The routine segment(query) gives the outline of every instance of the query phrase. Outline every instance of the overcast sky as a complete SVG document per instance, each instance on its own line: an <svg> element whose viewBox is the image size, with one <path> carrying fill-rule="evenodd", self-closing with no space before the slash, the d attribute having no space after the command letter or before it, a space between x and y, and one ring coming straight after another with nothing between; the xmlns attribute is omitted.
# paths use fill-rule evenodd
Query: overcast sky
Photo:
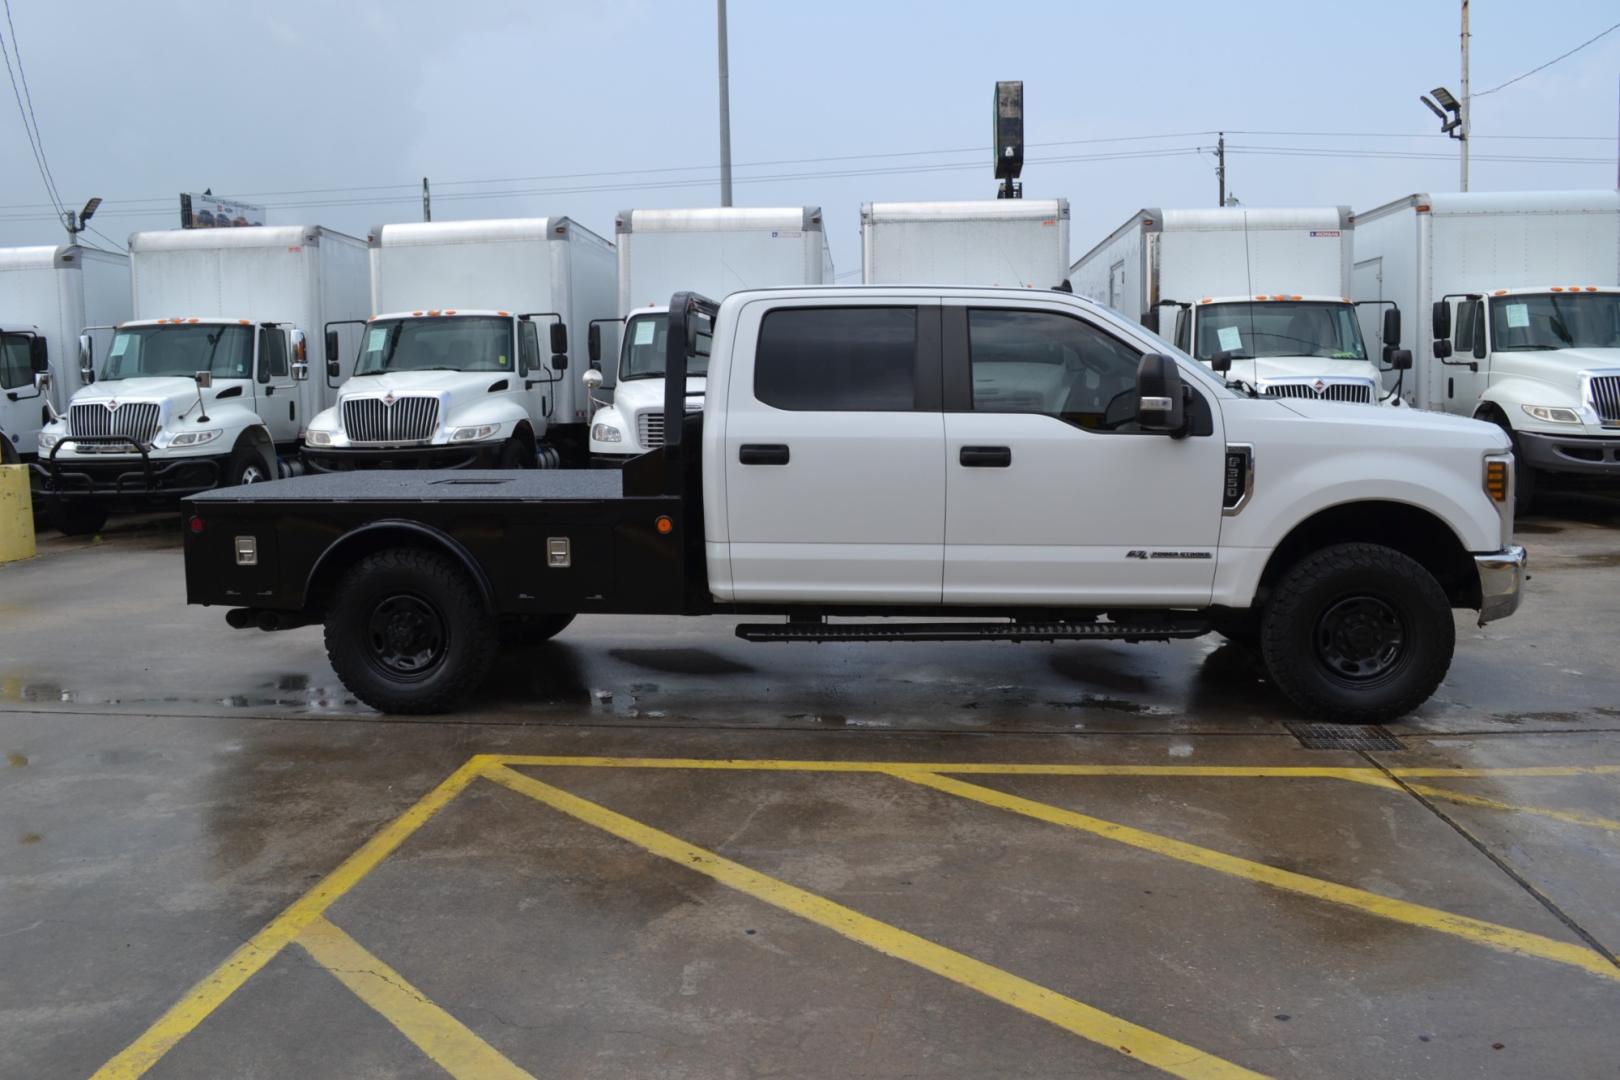
<svg viewBox="0 0 1620 1080"><path fill-rule="evenodd" d="M374 223L420 219L420 178L433 179L435 219L566 214L611 239L615 212L624 208L718 205L714 3L299 0L253 5L181 0L9 0L47 160L65 203L107 199L93 224L119 242L136 230L176 226L179 191L205 189L267 205L271 223L318 223L361 235ZM1028 196L1067 196L1076 258L1140 206L1214 205L1213 130L1228 130L1230 187L1247 206L1348 204L1360 210L1409 192L1457 189L1456 143L1443 139L1417 96L1440 84L1458 90L1458 4L1446 0L1346 3L941 3L731 0L730 13L732 142L738 205L822 205L840 277L859 279L859 207L862 201L991 197L991 99L995 79L1025 80ZM1620 93L1620 30L1563 62L1474 103L1473 189L1613 188ZM1480 0L1473 3L1473 87L1483 91L1555 57L1620 19L1614 0L1578 0L1546 5ZM0 246L59 240L16 106L0 84Z"/></svg>

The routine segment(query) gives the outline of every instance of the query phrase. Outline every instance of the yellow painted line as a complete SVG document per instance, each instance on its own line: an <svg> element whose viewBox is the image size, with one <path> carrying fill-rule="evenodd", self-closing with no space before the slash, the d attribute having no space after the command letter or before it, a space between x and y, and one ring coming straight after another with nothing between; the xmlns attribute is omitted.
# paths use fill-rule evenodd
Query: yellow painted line
<svg viewBox="0 0 1620 1080"><path fill-rule="evenodd" d="M1538 777L1572 777L1594 775L1620 775L1620 764L1592 764L1594 765L1466 768L1434 767L1392 767L1388 770L1394 775L1402 777L1451 778Z"/></svg>
<svg viewBox="0 0 1620 1080"><path fill-rule="evenodd" d="M426 1056L457 1080L534 1080L531 1074L520 1068L429 999L401 975L323 917L315 917L295 940L312 958L416 1045Z"/></svg>
<svg viewBox="0 0 1620 1080"><path fill-rule="evenodd" d="M1409 783L1411 790L1428 797L1460 804L1508 812L1539 816L1581 826L1598 828L1613 832L1620 832L1620 821L1577 811L1570 811L1506 802L1479 795L1417 783Z"/></svg>
<svg viewBox="0 0 1620 1080"><path fill-rule="evenodd" d="M1085 776L1254 777L1342 779L1348 774L1365 774L1382 778L1382 771L1372 767L1194 766L1020 763L979 763L733 759L578 757L534 755L491 755L492 759L507 766L695 770L857 773L887 773L897 767L946 774Z"/></svg>
<svg viewBox="0 0 1620 1080"><path fill-rule="evenodd" d="M1400 900L1297 873L1156 834L925 771L896 768L891 773L898 778L1010 812L1130 845L1136 848L1239 878L1355 909L1374 916L1455 936L1505 952L1543 959L1574 967L1610 980L1620 981L1620 970L1591 948Z"/></svg>
<svg viewBox="0 0 1620 1080"><path fill-rule="evenodd" d="M672 862L885 954L912 964L993 999L1040 1018L1081 1037L1181 1078L1255 1077L1260 1075L1012 974L754 870L501 765L492 765L484 773L489 779Z"/></svg>
<svg viewBox="0 0 1620 1080"><path fill-rule="evenodd" d="M124 1080L142 1075L323 913L478 776L487 761L482 755L472 758L371 839L227 958L223 963L194 986L139 1037L94 1074L92 1080Z"/></svg>

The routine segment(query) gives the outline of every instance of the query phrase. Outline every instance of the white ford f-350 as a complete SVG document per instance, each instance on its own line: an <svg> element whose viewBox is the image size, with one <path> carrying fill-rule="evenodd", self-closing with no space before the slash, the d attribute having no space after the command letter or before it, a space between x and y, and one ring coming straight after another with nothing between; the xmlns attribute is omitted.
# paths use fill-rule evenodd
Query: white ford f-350
<svg viewBox="0 0 1620 1080"><path fill-rule="evenodd" d="M1033 290L888 286L744 291L717 304L677 293L669 308L665 445L614 471L391 473L306 477L196 495L187 501L186 566L189 602L229 606L231 625L275 630L324 621L328 653L342 681L365 702L392 712L430 712L456 707L489 672L498 635L550 636L590 613L761 616L736 627L748 641L1157 640L1219 632L1257 646L1277 686L1306 713L1340 720L1385 721L1419 706L1442 681L1454 652L1454 608L1476 610L1483 623L1516 610L1526 554L1512 540L1513 462L1505 432L1472 419L1330 402L1248 396L1140 326L1078 296ZM706 409L684 410L685 372L707 350Z"/></svg>

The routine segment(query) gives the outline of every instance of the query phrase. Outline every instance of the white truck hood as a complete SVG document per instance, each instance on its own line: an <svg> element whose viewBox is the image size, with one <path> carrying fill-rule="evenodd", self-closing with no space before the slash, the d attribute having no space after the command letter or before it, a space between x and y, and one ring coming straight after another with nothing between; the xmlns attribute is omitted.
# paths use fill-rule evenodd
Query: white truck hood
<svg viewBox="0 0 1620 1080"><path fill-rule="evenodd" d="M485 394L489 387L502 380L516 380L518 376L515 371L399 371L351 377L341 388L340 398L357 397L379 397L387 394L406 395L462 396L470 393Z"/></svg>
<svg viewBox="0 0 1620 1080"><path fill-rule="evenodd" d="M1343 438L1346 445L1355 445L1359 434L1349 429L1384 429L1376 435L1361 434L1359 438L1371 438L1385 446L1459 446L1476 447L1483 452L1505 452L1512 447L1505 432L1495 424L1451 414L1414 409L1369 409L1359 404L1295 398L1277 400L1278 405L1306 419L1339 425L1346 430L1339 436L1327 435L1323 438Z"/></svg>
<svg viewBox="0 0 1620 1080"><path fill-rule="evenodd" d="M99 381L83 388L73 395L70 405L96 404L131 401L151 402L156 401L181 410L195 403L198 391L196 382L191 377L163 376ZM203 401L211 403L219 391L239 384L234 380L228 384L203 391Z"/></svg>
<svg viewBox="0 0 1620 1080"><path fill-rule="evenodd" d="M1253 385L1274 380L1294 380L1318 377L1374 378L1374 370L1368 361L1300 356L1296 357L1264 357L1251 360L1234 360L1227 377Z"/></svg>
<svg viewBox="0 0 1620 1080"><path fill-rule="evenodd" d="M1620 369L1620 348L1571 348L1556 350L1500 350L1494 353L1491 361L1493 371L1547 372L1551 369L1566 371L1572 376L1586 370Z"/></svg>

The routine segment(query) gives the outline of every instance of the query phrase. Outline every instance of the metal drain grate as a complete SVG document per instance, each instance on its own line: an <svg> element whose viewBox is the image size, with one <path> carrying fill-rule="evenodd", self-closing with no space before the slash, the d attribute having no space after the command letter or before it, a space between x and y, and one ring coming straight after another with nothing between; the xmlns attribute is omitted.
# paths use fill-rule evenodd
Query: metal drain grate
<svg viewBox="0 0 1620 1080"><path fill-rule="evenodd" d="M1404 749L1404 745L1383 727L1371 725L1351 725L1315 722L1311 723L1286 723L1285 727L1308 749L1362 750L1369 751Z"/></svg>

